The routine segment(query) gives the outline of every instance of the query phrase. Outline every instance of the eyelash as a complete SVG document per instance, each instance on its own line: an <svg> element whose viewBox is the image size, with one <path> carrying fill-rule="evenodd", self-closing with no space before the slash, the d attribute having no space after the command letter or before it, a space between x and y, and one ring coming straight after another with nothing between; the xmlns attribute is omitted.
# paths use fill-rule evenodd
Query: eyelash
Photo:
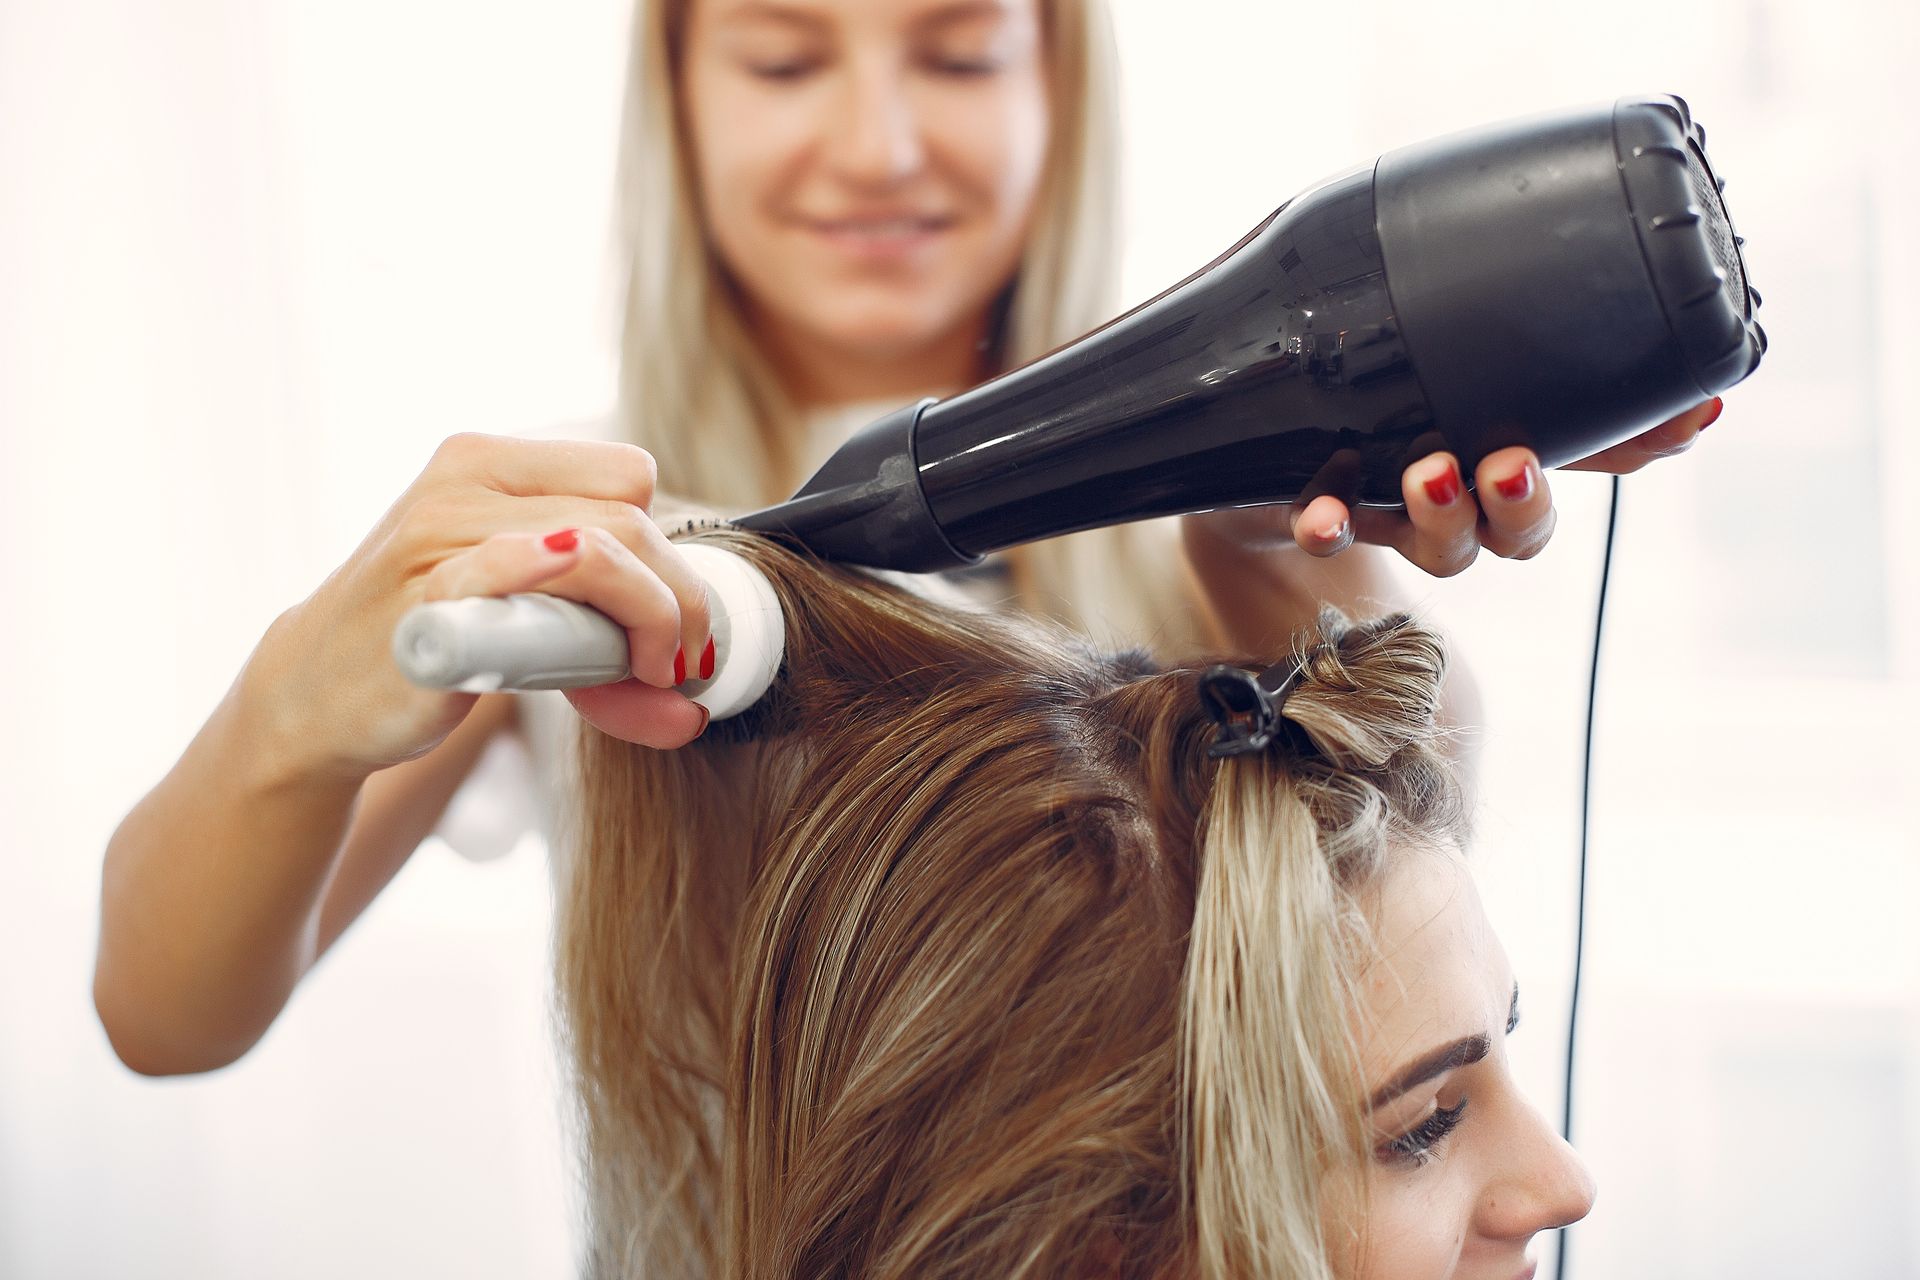
<svg viewBox="0 0 1920 1280"><path fill-rule="evenodd" d="M1467 1099L1463 1098L1452 1108L1440 1108L1414 1129L1381 1145L1376 1153L1384 1162L1405 1164L1412 1167L1422 1167L1437 1158L1433 1149L1457 1127L1467 1108Z"/></svg>
<svg viewBox="0 0 1920 1280"><path fill-rule="evenodd" d="M936 73L963 79L980 78L992 75L1001 69L997 62L983 61L935 61L928 64L928 68ZM801 79L817 68L816 62L749 66L749 71L757 77L776 82L792 82Z"/></svg>
<svg viewBox="0 0 1920 1280"><path fill-rule="evenodd" d="M1440 1108L1409 1132L1382 1144L1376 1150L1377 1157L1385 1163L1400 1164L1410 1167L1423 1167L1438 1158L1433 1149L1458 1126L1467 1108L1465 1096L1452 1108ZM1518 998L1516 986L1505 1031L1511 1036L1519 1022Z"/></svg>

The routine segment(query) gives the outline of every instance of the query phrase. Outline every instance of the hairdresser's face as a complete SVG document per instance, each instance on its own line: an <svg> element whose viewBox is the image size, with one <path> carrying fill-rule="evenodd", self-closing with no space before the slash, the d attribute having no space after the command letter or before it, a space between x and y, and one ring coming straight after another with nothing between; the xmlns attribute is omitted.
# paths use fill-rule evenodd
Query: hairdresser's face
<svg viewBox="0 0 1920 1280"><path fill-rule="evenodd" d="M902 356L977 325L1018 262L1041 173L1050 124L1035 0L691 0L682 52L682 90L703 213L720 258L744 289L756 322L793 330L810 345L869 359Z"/></svg>
<svg viewBox="0 0 1920 1280"><path fill-rule="evenodd" d="M1595 1197L1592 1180L1579 1159L1515 1087L1504 1040L1517 1013L1516 989L1508 961L1459 857L1437 853L1407 856L1381 887L1371 914L1381 957L1362 975L1358 1033L1370 1115L1372 1149L1361 1177L1368 1193L1364 1239L1354 1238L1361 1215L1350 1192L1330 1206L1328 1227L1338 1275L1353 1280L1514 1280L1534 1274L1529 1242L1536 1234L1581 1219Z"/></svg>

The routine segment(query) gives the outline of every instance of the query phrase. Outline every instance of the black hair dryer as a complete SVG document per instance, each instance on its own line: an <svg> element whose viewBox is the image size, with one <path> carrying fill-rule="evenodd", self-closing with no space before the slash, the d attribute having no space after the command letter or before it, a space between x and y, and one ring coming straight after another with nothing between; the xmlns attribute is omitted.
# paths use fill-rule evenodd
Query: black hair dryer
<svg viewBox="0 0 1920 1280"><path fill-rule="evenodd" d="M791 500L735 521L740 527L789 535L818 556L878 567L928 571L970 563L999 548L1092 527L1213 508L1284 502L1328 491L1355 505L1399 506L1403 468L1438 448L1454 451L1468 476L1490 450L1528 444L1549 468L1593 454L1732 386L1753 371L1766 347L1744 261L1698 126L1680 97L1653 95L1478 128L1396 150L1293 197L1218 259L1177 285L1078 341L950 399L910 404L862 429Z"/></svg>

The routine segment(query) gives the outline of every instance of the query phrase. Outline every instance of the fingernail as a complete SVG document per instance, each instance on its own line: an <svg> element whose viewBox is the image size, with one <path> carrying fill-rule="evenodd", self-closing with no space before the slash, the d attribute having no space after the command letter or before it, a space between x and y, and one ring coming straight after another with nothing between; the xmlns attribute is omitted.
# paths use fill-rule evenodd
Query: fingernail
<svg viewBox="0 0 1920 1280"><path fill-rule="evenodd" d="M1442 474L1424 481L1424 489L1431 502L1439 506L1448 506L1458 498L1460 491L1460 480L1457 470L1450 464Z"/></svg>
<svg viewBox="0 0 1920 1280"><path fill-rule="evenodd" d="M543 541L548 549L557 553L565 553L575 549L578 542L578 528L567 528L547 535Z"/></svg>
<svg viewBox="0 0 1920 1280"><path fill-rule="evenodd" d="M711 720L711 714L708 708L704 706L700 706L701 716L700 727L696 730L695 739L703 735Z"/></svg>
<svg viewBox="0 0 1920 1280"><path fill-rule="evenodd" d="M1502 498L1511 502L1520 502L1529 497L1533 488L1532 469L1529 464L1516 474L1496 481L1495 488Z"/></svg>
<svg viewBox="0 0 1920 1280"><path fill-rule="evenodd" d="M1348 521L1342 520L1328 528L1321 531L1319 536L1323 542L1336 543L1342 540L1348 533Z"/></svg>
<svg viewBox="0 0 1920 1280"><path fill-rule="evenodd" d="M1713 398L1711 411L1697 429L1702 432L1719 418L1724 407L1724 402L1722 398L1717 396Z"/></svg>
<svg viewBox="0 0 1920 1280"><path fill-rule="evenodd" d="M686 675L686 666L683 648L677 648L674 660L674 683L677 686L685 681Z"/></svg>
<svg viewBox="0 0 1920 1280"><path fill-rule="evenodd" d="M698 673L700 679L710 679L714 671L716 652L714 639L710 636L705 646L700 660Z"/></svg>

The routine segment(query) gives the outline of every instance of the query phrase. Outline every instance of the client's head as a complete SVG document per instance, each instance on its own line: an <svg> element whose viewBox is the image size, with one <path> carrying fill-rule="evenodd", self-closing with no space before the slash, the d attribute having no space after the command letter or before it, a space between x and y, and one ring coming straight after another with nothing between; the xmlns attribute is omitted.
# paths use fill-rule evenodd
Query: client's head
<svg viewBox="0 0 1920 1280"><path fill-rule="evenodd" d="M1284 705L1289 732L1269 750L1215 761L1194 670L1157 671L1140 655L1103 653L1040 623L950 607L735 533L708 533L765 570L787 611L787 666L762 703L679 752L659 753L583 730L581 819L559 919L559 991L582 1111L592 1275L772 1277L1500 1277L1519 1274L1531 1236L1584 1215L1593 1194L1579 1162L1515 1089L1503 1043L1515 1010L1515 982L1462 865L1466 808L1433 723L1445 656L1436 635L1404 616L1356 626L1331 613L1300 647L1305 666Z"/></svg>

